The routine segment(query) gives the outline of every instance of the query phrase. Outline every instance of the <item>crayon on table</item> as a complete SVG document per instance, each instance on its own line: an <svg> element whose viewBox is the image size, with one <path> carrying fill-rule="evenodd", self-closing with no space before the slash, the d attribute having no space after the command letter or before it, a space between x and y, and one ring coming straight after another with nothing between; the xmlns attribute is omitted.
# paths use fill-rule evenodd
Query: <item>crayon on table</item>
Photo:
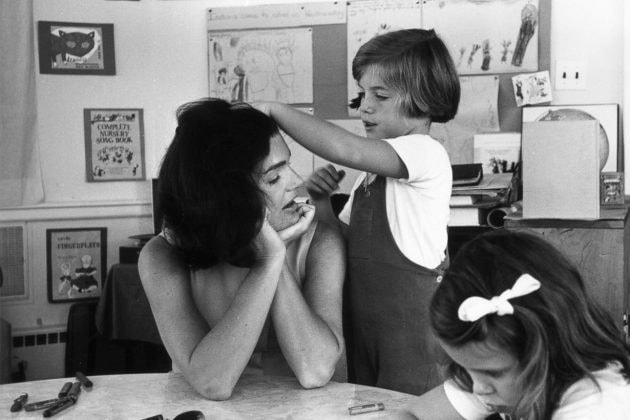
<svg viewBox="0 0 630 420"><path fill-rule="evenodd" d="M359 414L379 411L383 411L385 408L384 404L381 402L377 403L374 403L349 407L348 411L350 415L355 415Z"/></svg>
<svg viewBox="0 0 630 420"><path fill-rule="evenodd" d="M66 397L71 388L72 384L72 382L65 382L58 394L58 398L62 398Z"/></svg>
<svg viewBox="0 0 630 420"><path fill-rule="evenodd" d="M74 405L75 401L74 399L70 398L66 398L62 400L61 399L59 403L47 409L43 412L43 417L48 418L46 417L51 417L68 408L73 405Z"/></svg>
<svg viewBox="0 0 630 420"><path fill-rule="evenodd" d="M31 403L24 405L24 410L27 411L32 411L49 408L61 402L62 401L58 398L53 398L55 399L50 399Z"/></svg>
<svg viewBox="0 0 630 420"><path fill-rule="evenodd" d="M85 388L90 388L94 385L93 384L82 372L78 371L75 374L75 376L81 383Z"/></svg>
<svg viewBox="0 0 630 420"><path fill-rule="evenodd" d="M28 398L28 393L24 393L19 396L19 397L15 399L10 409L11 412L17 412L21 411L24 405Z"/></svg>
<svg viewBox="0 0 630 420"><path fill-rule="evenodd" d="M76 401L77 398L78 400L79 395L81 392L81 383L79 382L74 382L69 390L66 398L71 398Z"/></svg>

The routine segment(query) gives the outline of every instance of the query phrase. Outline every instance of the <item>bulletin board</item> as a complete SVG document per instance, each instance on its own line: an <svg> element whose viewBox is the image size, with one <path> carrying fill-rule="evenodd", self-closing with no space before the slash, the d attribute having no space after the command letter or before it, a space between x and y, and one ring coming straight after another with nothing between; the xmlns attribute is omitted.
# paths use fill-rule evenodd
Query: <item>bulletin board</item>
<svg viewBox="0 0 630 420"><path fill-rule="evenodd" d="M348 73L352 70L347 68L347 21L341 23L327 24L303 24L312 29L312 98L312 102L297 102L292 104L297 107L312 107L313 115L328 120L339 120L358 119L348 113ZM498 103L499 124L501 132L521 132L522 120L521 108L517 107L511 78L517 73L500 73L495 75L499 78ZM550 44L551 0L539 0L537 29L538 33L538 71L550 69ZM208 22L209 37L214 31L224 31L228 29L219 21L214 22L209 17ZM298 7L305 11L311 7L316 7L317 3L282 4L285 8ZM229 29L237 31L256 28L255 23L248 26L246 20L238 20L242 26ZM246 17L248 8L229 8L235 16L240 9ZM209 15L216 12L218 8L208 10ZM292 20L287 27L297 27ZM356 0L347 4L371 0ZM213 53L209 47L208 56ZM214 23L219 24L215 28Z"/></svg>

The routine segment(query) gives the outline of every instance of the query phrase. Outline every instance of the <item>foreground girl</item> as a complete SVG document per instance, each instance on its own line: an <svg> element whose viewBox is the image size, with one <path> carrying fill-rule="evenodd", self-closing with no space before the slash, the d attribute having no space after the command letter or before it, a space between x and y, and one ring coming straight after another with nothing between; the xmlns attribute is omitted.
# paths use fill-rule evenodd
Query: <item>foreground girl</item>
<svg viewBox="0 0 630 420"><path fill-rule="evenodd" d="M617 322L586 292L583 280L575 267L559 252L542 238L527 234L499 230L477 237L461 249L437 290L431 304L431 325L452 361L450 371L451 380L417 399L410 408L419 419L482 419L493 413L507 413L512 419L541 420L630 419L630 348L626 343Z"/></svg>

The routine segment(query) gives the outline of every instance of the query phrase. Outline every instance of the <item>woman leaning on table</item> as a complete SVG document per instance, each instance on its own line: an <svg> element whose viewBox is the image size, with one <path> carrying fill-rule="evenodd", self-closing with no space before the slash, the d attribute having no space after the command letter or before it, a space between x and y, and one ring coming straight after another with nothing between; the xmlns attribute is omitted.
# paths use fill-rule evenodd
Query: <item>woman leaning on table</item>
<svg viewBox="0 0 630 420"><path fill-rule="evenodd" d="M330 380L344 348L341 317L342 289L345 270L345 252L341 238L336 231L314 221L314 206L295 201L300 178L290 166L290 152L275 124L269 117L245 104L233 104L210 98L182 105L177 112L178 128L161 164L158 189L160 208L165 220L162 233L150 240L142 250L139 261L140 276L154 315L161 337L174 365L197 391L209 399L222 400L229 398L241 374L248 368L274 375L295 375L304 388L323 386Z"/></svg>

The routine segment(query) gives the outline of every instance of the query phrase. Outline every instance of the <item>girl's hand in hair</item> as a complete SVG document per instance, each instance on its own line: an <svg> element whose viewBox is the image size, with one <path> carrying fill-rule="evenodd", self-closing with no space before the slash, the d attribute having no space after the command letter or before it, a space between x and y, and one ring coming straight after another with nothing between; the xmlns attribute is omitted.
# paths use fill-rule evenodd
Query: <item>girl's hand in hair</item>
<svg viewBox="0 0 630 420"><path fill-rule="evenodd" d="M298 238L305 233L315 217L315 206L307 203L300 203L298 206L297 211L299 215L298 221L294 224L278 232L279 237L280 237L286 246L292 241Z"/></svg>

